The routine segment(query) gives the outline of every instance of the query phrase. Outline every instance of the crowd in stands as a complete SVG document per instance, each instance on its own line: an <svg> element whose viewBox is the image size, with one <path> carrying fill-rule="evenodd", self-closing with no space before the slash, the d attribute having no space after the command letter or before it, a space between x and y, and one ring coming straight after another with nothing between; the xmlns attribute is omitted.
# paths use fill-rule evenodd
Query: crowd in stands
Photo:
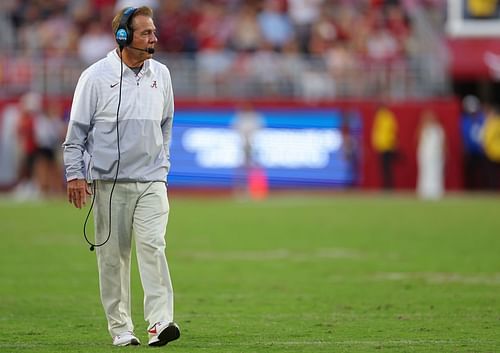
<svg viewBox="0 0 500 353"><path fill-rule="evenodd" d="M110 25L116 11L128 5L139 6L143 4L151 6L155 12L155 21L158 27L159 49L169 52L187 52L192 53L208 50L228 50L250 52L259 50L296 51L304 53L323 54L329 51L343 51L354 52L373 60L390 60L406 55L412 50L410 41L412 33L408 14L416 4L430 11L439 17L444 15L445 0L244 0L144 0L140 1L114 0L4 0L0 6L2 15L2 49L14 49L26 52L53 55L79 52L85 60L92 61L88 49L93 48L96 53L114 46Z"/></svg>
<svg viewBox="0 0 500 353"><path fill-rule="evenodd" d="M43 76L65 75L58 89L63 92L74 85L78 73L86 66L105 56L115 45L110 23L116 12L127 6L148 5L154 9L158 40L157 53L191 60L196 66L179 69L171 60L169 65L176 73L173 79L192 80L186 85L175 81L178 94L200 95L195 92L197 87L203 96L247 96L256 93L323 98L365 96L391 90L390 95L414 96L442 94L443 69L441 65L438 33L442 33L446 4L446 0L167 0L5 0L0 3L0 26L2 33L0 40L0 83L10 88L23 82L29 83L40 69L33 68L33 62L41 58L79 66L70 68L59 66ZM418 85L409 79L425 81L416 94L406 94L407 89ZM426 71L427 75L413 72L415 66ZM241 85L234 87L231 82L235 77ZM196 69L196 77L188 77ZM36 85L47 87L45 82ZM14 93L22 93L21 88Z"/></svg>

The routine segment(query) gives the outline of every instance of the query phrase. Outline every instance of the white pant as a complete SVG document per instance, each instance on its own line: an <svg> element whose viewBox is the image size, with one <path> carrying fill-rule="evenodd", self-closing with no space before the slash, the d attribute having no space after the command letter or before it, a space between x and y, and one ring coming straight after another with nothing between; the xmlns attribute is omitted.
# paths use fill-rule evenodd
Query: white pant
<svg viewBox="0 0 500 353"><path fill-rule="evenodd" d="M108 322L108 327L111 337L134 329L131 317L130 278L130 268L132 232L135 237L138 266L144 293L144 317L150 327L159 321L173 322L173 291L165 251L165 233L168 220L169 206L165 182L117 182L112 195L111 220L111 235L108 242L102 246L95 248L97 257L101 299ZM113 185L113 181L96 181L96 193L94 215L96 244L100 244L106 240L109 230L109 196Z"/></svg>

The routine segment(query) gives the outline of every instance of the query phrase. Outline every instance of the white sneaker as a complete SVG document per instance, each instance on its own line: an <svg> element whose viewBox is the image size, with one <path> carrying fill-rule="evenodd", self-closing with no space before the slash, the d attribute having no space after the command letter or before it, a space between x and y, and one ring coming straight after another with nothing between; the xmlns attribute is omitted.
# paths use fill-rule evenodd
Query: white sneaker
<svg viewBox="0 0 500 353"><path fill-rule="evenodd" d="M140 342L138 338L130 331L126 331L114 337L113 338L113 346L117 346L140 345Z"/></svg>
<svg viewBox="0 0 500 353"><path fill-rule="evenodd" d="M149 346L162 346L167 344L167 343L177 339L180 337L180 330L177 324L173 322L169 323L165 321L161 321L152 326L148 331L149 337L149 343L148 341Z"/></svg>

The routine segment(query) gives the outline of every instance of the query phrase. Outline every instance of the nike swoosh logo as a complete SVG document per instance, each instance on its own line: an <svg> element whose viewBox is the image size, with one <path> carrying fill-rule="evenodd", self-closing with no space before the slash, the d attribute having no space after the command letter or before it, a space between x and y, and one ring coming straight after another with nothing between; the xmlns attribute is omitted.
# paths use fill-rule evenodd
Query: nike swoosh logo
<svg viewBox="0 0 500 353"><path fill-rule="evenodd" d="M119 82L111 85L110 84L110 88L113 88L119 84Z"/></svg>

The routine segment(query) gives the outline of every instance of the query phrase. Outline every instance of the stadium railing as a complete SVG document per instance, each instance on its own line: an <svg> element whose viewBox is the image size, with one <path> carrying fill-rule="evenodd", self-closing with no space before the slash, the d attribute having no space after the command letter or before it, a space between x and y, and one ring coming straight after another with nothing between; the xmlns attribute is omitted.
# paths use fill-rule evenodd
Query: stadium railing
<svg viewBox="0 0 500 353"><path fill-rule="evenodd" d="M381 62L362 60L353 60L337 66L331 64L326 56L320 57L282 54L271 52L243 53L225 52L207 52L193 55L158 53L154 57L167 65L170 69L177 98L213 99L218 98L228 99L235 98L297 98L305 100L330 100L340 98L367 98L379 96L382 92L385 97L401 100L449 96L451 92L450 78L445 65L425 56ZM36 91L47 96L71 96L80 74L87 65L76 56L48 57L0 54L0 98L14 97L27 91Z"/></svg>

